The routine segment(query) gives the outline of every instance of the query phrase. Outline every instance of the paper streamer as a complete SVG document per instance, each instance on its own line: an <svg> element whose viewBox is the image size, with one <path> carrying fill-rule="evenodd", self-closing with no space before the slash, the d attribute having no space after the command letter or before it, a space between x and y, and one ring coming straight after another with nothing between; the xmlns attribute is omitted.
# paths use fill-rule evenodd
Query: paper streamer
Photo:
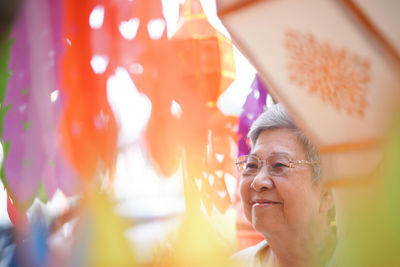
<svg viewBox="0 0 400 267"><path fill-rule="evenodd" d="M76 175L60 153L57 131L59 115L63 107L62 95L57 85L57 65L61 50L60 44L55 47L53 35L59 35L59 25L50 23L50 13L56 11L56 1L41 0L37 1L27 0L12 28L11 38L15 40L11 52L9 69L13 72L9 82L4 103L9 109L4 120L3 140L9 143L9 149L4 165L5 177L9 191L17 203L27 208L38 190L39 182L43 181L48 196L51 197L58 187L68 194L74 192ZM53 2L51 10L49 2Z"/></svg>
<svg viewBox="0 0 400 267"><path fill-rule="evenodd" d="M245 103L243 107L243 111L239 119L239 128L238 133L240 137L238 143L239 151L238 156L246 155L250 153L250 147L247 140L247 135L249 131L252 124L265 109L266 105L266 101L267 91L266 86L262 82L257 74L251 86L252 90L247 97Z"/></svg>

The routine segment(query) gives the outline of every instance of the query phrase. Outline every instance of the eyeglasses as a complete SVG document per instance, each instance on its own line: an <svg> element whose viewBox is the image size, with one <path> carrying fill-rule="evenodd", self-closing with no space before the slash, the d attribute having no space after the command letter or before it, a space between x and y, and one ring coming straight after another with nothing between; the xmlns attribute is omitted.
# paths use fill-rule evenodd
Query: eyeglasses
<svg viewBox="0 0 400 267"><path fill-rule="evenodd" d="M259 173L262 168L264 161L266 165L268 173L272 176L284 177L288 176L290 169L295 167L295 165L300 164L320 164L316 161L300 160L293 160L285 155L278 154L276 155L272 155L267 158L263 160L258 157L254 155L248 155L237 158L236 163L240 174L244 177L255 176Z"/></svg>

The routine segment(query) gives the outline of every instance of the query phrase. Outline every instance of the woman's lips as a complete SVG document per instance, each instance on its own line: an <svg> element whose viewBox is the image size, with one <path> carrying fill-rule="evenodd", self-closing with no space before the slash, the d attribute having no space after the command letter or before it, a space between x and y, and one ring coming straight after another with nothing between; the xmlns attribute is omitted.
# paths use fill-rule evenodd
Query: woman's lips
<svg viewBox="0 0 400 267"><path fill-rule="evenodd" d="M275 201L269 200L254 200L256 201L252 201L251 203L253 207L263 207L274 206L282 204L283 203Z"/></svg>

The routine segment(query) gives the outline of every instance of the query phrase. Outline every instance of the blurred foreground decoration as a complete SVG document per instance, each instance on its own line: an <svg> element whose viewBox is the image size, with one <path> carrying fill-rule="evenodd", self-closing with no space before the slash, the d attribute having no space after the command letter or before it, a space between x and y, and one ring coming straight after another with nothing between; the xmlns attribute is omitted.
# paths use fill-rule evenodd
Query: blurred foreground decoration
<svg viewBox="0 0 400 267"><path fill-rule="evenodd" d="M57 128L59 119L59 115L63 106L63 96L58 87L58 75L59 59L62 53L61 40L61 7L59 1L49 1L45 0L35 1L27 0L21 8L12 27L10 38L13 42L8 69L11 73L8 83L2 110L6 109L2 138L5 158L3 167L2 178L13 201L8 207L15 204L23 213L29 207L36 195L45 199L52 196L59 187L67 195L76 192L77 181L75 172L62 155Z"/></svg>
<svg viewBox="0 0 400 267"><path fill-rule="evenodd" d="M272 97L283 103L300 128L309 136L321 151L325 177L339 184L339 180L362 176L374 171L382 155L378 145L393 111L399 102L400 90L400 51L394 49L381 33L351 0L331 2L309 0L300 2L292 1L251 1L244 0L234 1L218 0L218 14L230 33L233 41L256 68L267 85ZM383 10L398 10L398 4L386 2ZM388 25L397 31L397 37L400 33L396 25ZM264 25L262 31L255 31L260 25Z"/></svg>
<svg viewBox="0 0 400 267"><path fill-rule="evenodd" d="M73 208L68 221L64 221L62 226L48 220L44 203L36 200L32 206L29 226L10 229L9 234L0 231L0 262L2 266L102 266L138 266L134 255L132 246L125 237L126 232L131 223L115 214L114 204L107 195L92 191L86 191L85 194Z"/></svg>
<svg viewBox="0 0 400 267"><path fill-rule="evenodd" d="M367 104L366 100L367 86L370 81L370 63L368 59L361 57L346 50L337 48L328 43L322 42L310 33L306 34L295 30L288 30L285 34L285 47L288 53L289 61L287 68L288 68L290 82L297 86L306 90L313 95L318 95L323 102L334 107L337 111L346 113L350 116L364 117Z"/></svg>
<svg viewBox="0 0 400 267"><path fill-rule="evenodd" d="M400 202L400 168L398 161L400 154L400 113L398 113L394 127L390 129L385 144L385 155L380 167L369 180L369 182L361 185L347 187L337 189L338 196L341 196L340 200L346 205L346 209L343 215L341 227L337 229L344 232L339 242L332 266L353 266L357 267L366 266L400 266L400 212L399 208Z"/></svg>
<svg viewBox="0 0 400 267"><path fill-rule="evenodd" d="M233 254L235 250L233 247L229 247L221 238L221 234L209 220L207 220L206 215L202 214L199 212L183 218L182 223L177 232L173 238L156 249L151 266L158 267L162 266L167 267L202 266L235 266L233 262L229 260L229 256Z"/></svg>
<svg viewBox="0 0 400 267"><path fill-rule="evenodd" d="M179 24L178 29L165 47L164 62L161 62L160 83L155 87L153 92L145 91L148 95L152 102L152 114L146 132L148 152L157 171L162 175L168 177L178 170L180 163L184 174L185 195L187 210L200 208L201 203L210 214L213 203L220 212L225 212L230 203L230 197L226 188L225 179L227 175L235 176L235 170L233 164L236 154L235 150L236 136L234 129L238 118L223 115L216 106L217 99L235 77L232 46L227 39L210 25L198 0L187 0L181 7ZM197 189L191 192L197 196L187 196L188 188Z"/></svg>
<svg viewBox="0 0 400 267"><path fill-rule="evenodd" d="M71 250L72 254L68 253L64 255L64 260L69 264L66 266L138 266L133 253L133 248L126 238L126 230L132 225L126 221L115 213L114 204L107 195L96 192L87 192L83 199L77 215L79 216L74 231L73 245ZM57 265L57 260L53 264Z"/></svg>

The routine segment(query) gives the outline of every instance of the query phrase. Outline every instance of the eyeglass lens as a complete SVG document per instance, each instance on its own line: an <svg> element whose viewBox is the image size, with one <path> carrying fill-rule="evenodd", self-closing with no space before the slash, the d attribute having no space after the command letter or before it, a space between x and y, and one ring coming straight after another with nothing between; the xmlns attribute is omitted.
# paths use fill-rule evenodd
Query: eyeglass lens
<svg viewBox="0 0 400 267"><path fill-rule="evenodd" d="M265 160L267 164L267 169L270 175L277 176L286 176L288 171L290 168L290 159L286 157L278 155L274 155L269 157ZM262 167L264 160L259 159L258 157L253 155L245 156L238 159L239 170L242 176L253 176L258 174Z"/></svg>

